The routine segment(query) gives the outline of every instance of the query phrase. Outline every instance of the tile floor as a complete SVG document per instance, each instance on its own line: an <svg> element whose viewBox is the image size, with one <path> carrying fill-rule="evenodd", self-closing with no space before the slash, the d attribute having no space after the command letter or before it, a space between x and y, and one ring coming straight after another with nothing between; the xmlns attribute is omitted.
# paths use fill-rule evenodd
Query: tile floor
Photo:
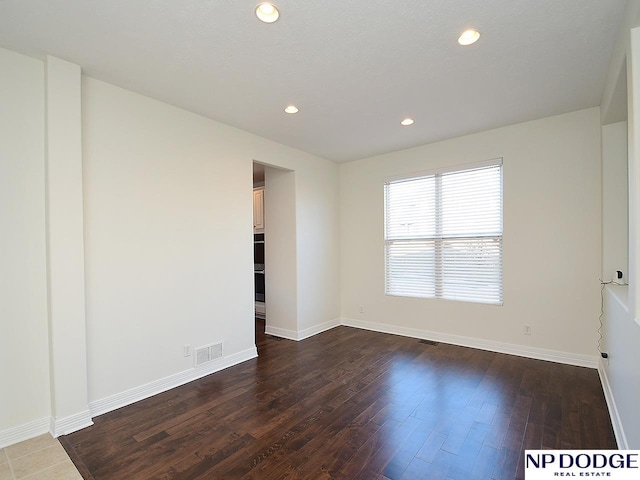
<svg viewBox="0 0 640 480"><path fill-rule="evenodd" d="M78 472L59 442L47 434L10 446L0 450L0 480L82 480L82 476Z"/></svg>

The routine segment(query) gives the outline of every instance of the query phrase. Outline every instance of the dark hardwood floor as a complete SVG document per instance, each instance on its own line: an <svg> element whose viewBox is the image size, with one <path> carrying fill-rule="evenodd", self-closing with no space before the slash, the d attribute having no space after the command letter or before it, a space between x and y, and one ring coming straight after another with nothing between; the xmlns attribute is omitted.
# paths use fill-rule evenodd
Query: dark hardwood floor
<svg viewBox="0 0 640 480"><path fill-rule="evenodd" d="M276 339L261 332L265 323L257 323L258 358L94 419L95 425L59 439L85 479L181 479L364 479L416 480L421 479L523 479L523 450L528 449L615 449L616 445L597 371L444 344L432 345L414 339L344 327L339 327L300 342Z"/></svg>

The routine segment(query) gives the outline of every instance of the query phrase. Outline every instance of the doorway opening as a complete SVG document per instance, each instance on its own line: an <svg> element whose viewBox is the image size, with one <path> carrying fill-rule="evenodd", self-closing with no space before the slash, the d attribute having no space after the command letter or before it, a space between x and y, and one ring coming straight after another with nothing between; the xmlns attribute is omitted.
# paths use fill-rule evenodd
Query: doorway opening
<svg viewBox="0 0 640 480"><path fill-rule="evenodd" d="M264 321L264 330L267 334L290 338L297 330L297 260L295 171L253 161L254 254L255 310L256 325Z"/></svg>
<svg viewBox="0 0 640 480"><path fill-rule="evenodd" d="M254 290L255 294L254 303L254 307L256 326L256 335L264 332L266 321L265 258L265 241L264 202L265 180L265 167L257 162L253 162L253 228L254 250Z"/></svg>

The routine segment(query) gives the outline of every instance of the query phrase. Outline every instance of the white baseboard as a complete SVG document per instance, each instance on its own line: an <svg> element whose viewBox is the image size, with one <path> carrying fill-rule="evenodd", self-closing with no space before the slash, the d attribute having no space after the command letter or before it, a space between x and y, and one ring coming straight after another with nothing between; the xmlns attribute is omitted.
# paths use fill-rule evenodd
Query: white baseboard
<svg viewBox="0 0 640 480"><path fill-rule="evenodd" d="M297 340L302 340L334 328L341 325L341 320L339 317L334 319L315 326L304 329L299 331Z"/></svg>
<svg viewBox="0 0 640 480"><path fill-rule="evenodd" d="M64 418L58 419L51 417L50 422L50 431L53 437L56 438L62 435L66 435L87 427L93 425L91 411L87 410Z"/></svg>
<svg viewBox="0 0 640 480"><path fill-rule="evenodd" d="M257 357L257 348L253 347L208 363L204 365L169 376L162 379L139 386L103 399L97 400L89 403L89 407L92 415L97 416L114 410L177 387L216 372L230 367L251 359Z"/></svg>
<svg viewBox="0 0 640 480"><path fill-rule="evenodd" d="M267 325L265 329L266 334L297 341L303 340L310 337L331 329L341 325L341 320L337 318L321 324L298 331L275 327Z"/></svg>
<svg viewBox="0 0 640 480"><path fill-rule="evenodd" d="M626 450L630 448L627 441L622 422L620 417L612 390L607 376L606 369L601 359L598 364L598 371L603 389L612 424L617 444L619 449Z"/></svg>
<svg viewBox="0 0 640 480"><path fill-rule="evenodd" d="M275 327L267 325L265 328L265 333L271 335L297 341L303 340L341 325L341 318L337 318L299 331L297 331Z"/></svg>
<svg viewBox="0 0 640 480"><path fill-rule="evenodd" d="M266 325L265 329L265 333L269 335L275 336L291 340L298 340L298 331L292 330Z"/></svg>
<svg viewBox="0 0 640 480"><path fill-rule="evenodd" d="M597 357L570 353L552 350L498 342L462 336L384 324L348 318L334 319L319 325L298 331L269 326L266 326L265 333L271 335L296 341L302 340L340 325L416 338L432 340L457 345L519 356L590 368L598 368Z"/></svg>
<svg viewBox="0 0 640 480"><path fill-rule="evenodd" d="M272 335L297 341L304 339L341 325L380 332L436 341L514 355L598 369L619 448L628 449L626 438L604 367L596 357L491 341L461 336L346 318L329 320L322 324L298 331L266 326L266 333ZM8 429L0 432L0 449L49 432L55 437L76 431L92 424L92 417L106 413L190 382L205 376L257 357L257 351L254 347L195 368L89 403L89 410L72 416L57 420L47 417Z"/></svg>
<svg viewBox="0 0 640 480"><path fill-rule="evenodd" d="M368 330L442 342L462 346L502 353L572 365L594 368L598 366L597 357L570 353L512 344L497 342L469 337L447 334L392 325L383 324L348 318L343 318L341 324L347 326Z"/></svg>
<svg viewBox="0 0 640 480"><path fill-rule="evenodd" d="M50 432L50 417L44 417L15 427L0 431L0 449Z"/></svg>

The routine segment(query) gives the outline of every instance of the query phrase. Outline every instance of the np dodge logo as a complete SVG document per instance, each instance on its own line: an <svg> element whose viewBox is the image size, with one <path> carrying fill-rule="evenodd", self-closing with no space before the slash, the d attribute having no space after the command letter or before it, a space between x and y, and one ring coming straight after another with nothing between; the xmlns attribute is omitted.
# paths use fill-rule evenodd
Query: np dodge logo
<svg viewBox="0 0 640 480"><path fill-rule="evenodd" d="M640 451L636 450L526 450L525 455L525 480L534 480L554 479L567 477L598 478L605 478L613 480L623 480L640 479Z"/></svg>

